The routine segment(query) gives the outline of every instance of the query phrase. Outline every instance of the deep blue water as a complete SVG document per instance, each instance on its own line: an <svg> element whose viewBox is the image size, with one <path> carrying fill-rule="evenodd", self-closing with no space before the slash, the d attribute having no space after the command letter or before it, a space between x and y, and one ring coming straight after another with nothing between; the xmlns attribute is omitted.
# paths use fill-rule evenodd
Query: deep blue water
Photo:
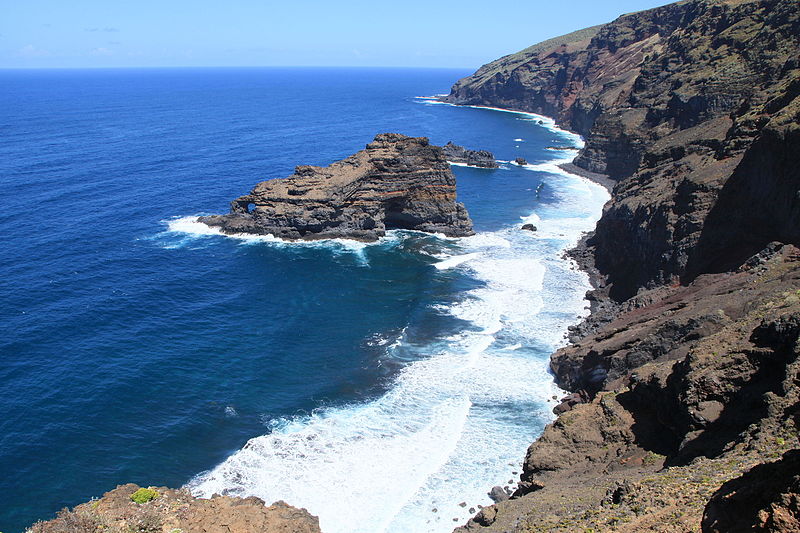
<svg viewBox="0 0 800 533"><path fill-rule="evenodd" d="M560 155L543 147L576 141L524 115L427 103L414 97L442 93L466 71L391 69L168 69L164 70L0 71L0 296L0 530L9 533L125 483L178 486L189 483L198 494L215 489L279 497L310 508L332 532L339 527L324 506L299 488L309 480L351 478L380 504L365 510L365 531L408 527L420 531L453 528L450 515L434 525L419 520L431 500L454 505L494 484L513 467L498 463L521 460L525 445L549 419L551 387L545 368L546 356L581 310L585 279L560 259L560 251L591 225L603 200L597 189L540 165ZM244 240L201 234L186 217L227 211L229 200L247 192L259 180L290 175L295 164L325 165L363 148L378 132L392 131L494 151L499 160L525 157L535 166L488 170L456 167L459 199L467 205L479 236L459 241L400 231L372 246L330 242L302 245ZM410 450L425 459L398 468L411 476L393 488L369 485L373 471L321 472L323 466L351 456L382 473L389 457L359 456L364 439L374 448ZM497 443L469 437L469 431L482 435L512 435L495 460L479 459L480 469L453 457L499 449ZM294 439L309 432L328 443L297 457ZM235 452L260 434L258 460L241 462ZM540 235L523 234L516 228L536 210ZM486 380L455 379L464 367L466 376L484 375ZM498 397L486 383L505 389ZM420 382L436 377L436 388ZM302 474L298 465L317 465ZM357 417L375 421L373 430Z"/></svg>

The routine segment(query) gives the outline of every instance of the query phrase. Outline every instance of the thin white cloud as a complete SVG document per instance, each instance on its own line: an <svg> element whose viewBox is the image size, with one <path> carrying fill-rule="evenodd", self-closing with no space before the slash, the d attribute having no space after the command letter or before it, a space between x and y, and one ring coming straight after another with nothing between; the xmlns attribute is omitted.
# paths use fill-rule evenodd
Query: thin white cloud
<svg viewBox="0 0 800 533"><path fill-rule="evenodd" d="M89 54L96 56L109 56L114 55L114 51L110 49L103 47L98 47L91 50Z"/></svg>
<svg viewBox="0 0 800 533"><path fill-rule="evenodd" d="M46 57L51 55L49 51L39 48L31 44L29 44L17 50L17 55L24 58L29 58Z"/></svg>

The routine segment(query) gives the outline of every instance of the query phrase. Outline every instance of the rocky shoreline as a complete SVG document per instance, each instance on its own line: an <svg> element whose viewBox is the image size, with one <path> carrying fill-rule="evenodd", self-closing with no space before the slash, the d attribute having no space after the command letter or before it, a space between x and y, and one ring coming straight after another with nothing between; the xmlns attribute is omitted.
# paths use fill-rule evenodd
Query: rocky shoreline
<svg viewBox="0 0 800 533"><path fill-rule="evenodd" d="M567 170L605 185L613 193L596 228L568 253L590 275L594 289L587 295L593 311L588 319L570 329L570 345L552 355L551 367L558 385L573 392L555 409L559 416L528 449L518 489L510 499L483 509L458 531L800 531L800 474L797 469L800 398L800 208L794 199L800 192L800 66L795 53L800 43L800 5L786 0L691 0L623 16L611 23L554 39L492 62L455 84L445 102L510 109L553 116L560 126L582 134L587 144Z"/></svg>

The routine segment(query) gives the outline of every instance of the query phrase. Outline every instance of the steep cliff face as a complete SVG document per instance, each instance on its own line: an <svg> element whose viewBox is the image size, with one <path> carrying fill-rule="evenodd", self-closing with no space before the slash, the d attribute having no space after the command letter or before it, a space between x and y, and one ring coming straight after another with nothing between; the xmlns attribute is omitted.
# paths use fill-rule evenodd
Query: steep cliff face
<svg viewBox="0 0 800 533"><path fill-rule="evenodd" d="M427 138L413 138L398 134L379 134L365 149L327 167L297 166L294 174L284 179L275 179L258 183L250 193L233 201L229 215L202 217L200 221L229 233L269 234L289 240L309 240L329 238L347 238L368 241L376 240L389 229L405 229L442 233L449 236L472 235L472 225L464 205L456 202L455 179L441 147L430 145Z"/></svg>
<svg viewBox="0 0 800 533"><path fill-rule="evenodd" d="M625 312L594 335L553 355L553 367L560 382L575 389L587 386L592 393L570 405L527 451L518 488L512 499L483 509L461 531L547 531L690 532L771 531L789 533L800 523L798 472L790 469L797 465L800 393L800 249L776 245L755 256L737 271L699 276L686 287L665 288L652 302Z"/></svg>
<svg viewBox="0 0 800 533"><path fill-rule="evenodd" d="M573 330L572 345L555 352L550 363L558 384L574 392L555 410L561 415L528 450L518 490L511 499L483 509L463 530L516 531L796 531L800 520L800 490L797 473L800 421L800 199L800 6L795 0L689 0L621 17L612 23L555 39L491 63L453 86L449 102L508 107L547 114L586 137L586 146L574 163L579 169L606 174L617 182L595 232L573 256L598 270L594 317Z"/></svg>
<svg viewBox="0 0 800 533"><path fill-rule="evenodd" d="M795 195L800 186L797 171L800 70L800 7L795 0L691 0L621 17L614 22L546 42L484 66L472 76L459 81L446 99L451 102L500 106L547 114L586 137L586 146L574 163L580 168L606 174L620 182L592 241L599 270L609 278L611 296L621 302L642 289L667 283L688 282L702 272L732 268L773 240L800 243ZM733 234L728 217L745 197L749 197Z"/></svg>

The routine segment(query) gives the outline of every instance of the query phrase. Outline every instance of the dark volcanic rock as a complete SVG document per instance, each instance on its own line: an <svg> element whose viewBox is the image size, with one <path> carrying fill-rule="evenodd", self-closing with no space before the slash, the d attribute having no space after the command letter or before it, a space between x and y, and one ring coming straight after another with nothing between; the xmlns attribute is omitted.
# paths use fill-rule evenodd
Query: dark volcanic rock
<svg viewBox="0 0 800 533"><path fill-rule="evenodd" d="M268 234L291 240L310 240L330 238L347 238L373 242L389 229L406 229L442 233L449 236L465 236L473 234L471 221L463 205L456 202L455 179L441 147L430 145L426 137L414 138L398 134L379 134L365 149L328 167L298 166L292 176L258 183L250 193L233 201L229 215L201 217L200 221L211 226L216 226L226 233Z"/></svg>
<svg viewBox="0 0 800 533"><path fill-rule="evenodd" d="M623 16L609 24L564 36L497 60L454 85L448 102L503 107L546 114L586 138L586 145L569 169L596 180L599 172L614 179L612 197L595 229L570 256L591 272L596 289L589 294L593 317L570 331L571 345L551 356L551 367L559 385L575 392L556 408L560 415L529 448L519 486L512 497L466 523L462 531L557 531L680 532L703 531L798 531L800 510L797 457L800 422L800 89L800 3L795 0L689 0Z"/></svg>
<svg viewBox="0 0 800 533"><path fill-rule="evenodd" d="M619 183L590 243L596 250L596 265L611 284L609 295L620 302L636 294L638 290L676 282L687 283L703 272L731 270L773 240L800 244L800 204L795 197L800 185L800 60L800 4L795 0L691 0L622 16L611 23L553 39L485 65L474 74L454 84L447 102L503 107L552 115L560 124L587 137L585 146L573 164L590 172L607 174Z"/></svg>
<svg viewBox="0 0 800 533"><path fill-rule="evenodd" d="M525 224L521 226L521 229L524 230L533 232L537 231L537 227L535 225L531 224Z"/></svg>
<svg viewBox="0 0 800 533"><path fill-rule="evenodd" d="M514 161L517 165L523 166L528 164L527 160L521 157L517 157Z"/></svg>
<svg viewBox="0 0 800 533"><path fill-rule="evenodd" d="M509 498L509 494L500 486L494 486L488 494L491 499L496 503L507 500Z"/></svg>
<svg viewBox="0 0 800 533"><path fill-rule="evenodd" d="M472 166L484 168L498 168L498 165L492 153L485 150L470 150L458 145L448 142L443 148L447 160L451 162L465 164Z"/></svg>

